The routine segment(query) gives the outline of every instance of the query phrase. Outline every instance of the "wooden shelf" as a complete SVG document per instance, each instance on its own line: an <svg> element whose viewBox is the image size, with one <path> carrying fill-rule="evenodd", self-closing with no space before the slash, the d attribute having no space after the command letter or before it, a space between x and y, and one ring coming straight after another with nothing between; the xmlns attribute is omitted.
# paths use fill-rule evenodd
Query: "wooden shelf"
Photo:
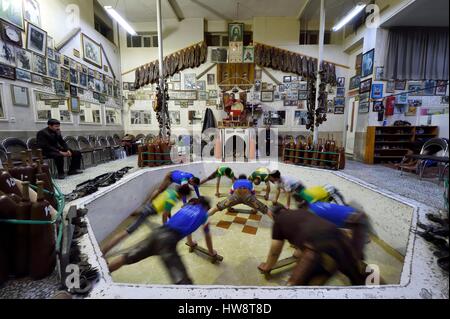
<svg viewBox="0 0 450 319"><path fill-rule="evenodd" d="M420 141L422 142L438 136L439 128L435 126L421 126L417 127L413 126L401 127L382 127L380 126L376 127L367 127L365 157L365 162L368 164L374 164L374 163L384 159L390 159L394 162L400 162L403 157L398 154L409 152L409 146L414 151L415 142ZM379 149L380 145L399 145L402 149ZM376 151L380 155L374 156ZM394 154L397 153L396 155L388 156L388 154ZM377 140L381 138L384 141ZM423 132L421 135L418 131Z"/></svg>

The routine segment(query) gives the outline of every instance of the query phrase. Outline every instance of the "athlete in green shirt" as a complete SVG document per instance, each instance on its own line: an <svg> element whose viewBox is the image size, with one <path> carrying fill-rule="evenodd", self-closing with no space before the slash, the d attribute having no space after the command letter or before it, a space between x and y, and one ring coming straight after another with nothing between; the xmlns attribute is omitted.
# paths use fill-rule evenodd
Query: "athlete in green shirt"
<svg viewBox="0 0 450 319"><path fill-rule="evenodd" d="M236 180L234 173L232 169L226 166L220 166L217 170L208 177L204 179L200 182L200 186L201 185L216 178L217 179L216 184L216 192L215 196L220 198L220 184L221 178L225 176L226 177L230 179L233 184Z"/></svg>

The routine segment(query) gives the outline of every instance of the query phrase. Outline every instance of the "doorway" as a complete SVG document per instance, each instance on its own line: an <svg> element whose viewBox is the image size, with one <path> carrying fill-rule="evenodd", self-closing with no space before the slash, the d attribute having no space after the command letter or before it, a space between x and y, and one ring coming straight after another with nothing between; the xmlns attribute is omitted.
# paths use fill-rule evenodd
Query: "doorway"
<svg viewBox="0 0 450 319"><path fill-rule="evenodd" d="M358 114L359 101L358 100L357 102L355 97L353 97L349 99L349 110L347 115L346 136L346 143L345 150L346 154L354 155L354 150L357 124Z"/></svg>

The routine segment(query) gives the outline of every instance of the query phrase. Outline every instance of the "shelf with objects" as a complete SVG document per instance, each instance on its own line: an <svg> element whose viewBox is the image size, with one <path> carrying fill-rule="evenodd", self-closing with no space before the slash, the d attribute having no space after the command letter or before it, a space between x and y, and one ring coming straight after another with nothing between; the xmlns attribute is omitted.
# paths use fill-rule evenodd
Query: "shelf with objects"
<svg viewBox="0 0 450 319"><path fill-rule="evenodd" d="M438 137L439 133L439 128L436 126L372 126L367 129L365 157L365 163L368 164L395 163L401 162L405 155L409 152L415 152L420 151L420 147L428 140Z"/></svg>

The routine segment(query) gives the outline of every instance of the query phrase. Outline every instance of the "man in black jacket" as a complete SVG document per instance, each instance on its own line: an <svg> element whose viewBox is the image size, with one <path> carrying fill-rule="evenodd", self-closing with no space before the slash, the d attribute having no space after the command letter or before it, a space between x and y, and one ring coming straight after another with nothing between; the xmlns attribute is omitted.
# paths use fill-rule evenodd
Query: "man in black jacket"
<svg viewBox="0 0 450 319"><path fill-rule="evenodd" d="M59 121L51 118L48 122L48 127L42 130L37 133L37 140L38 146L42 149L45 156L54 160L58 171L58 179L65 179L64 168L64 158L66 157L71 158L68 175L72 175L81 174L80 168L81 160L81 152L74 150L70 150L67 144L62 138Z"/></svg>

